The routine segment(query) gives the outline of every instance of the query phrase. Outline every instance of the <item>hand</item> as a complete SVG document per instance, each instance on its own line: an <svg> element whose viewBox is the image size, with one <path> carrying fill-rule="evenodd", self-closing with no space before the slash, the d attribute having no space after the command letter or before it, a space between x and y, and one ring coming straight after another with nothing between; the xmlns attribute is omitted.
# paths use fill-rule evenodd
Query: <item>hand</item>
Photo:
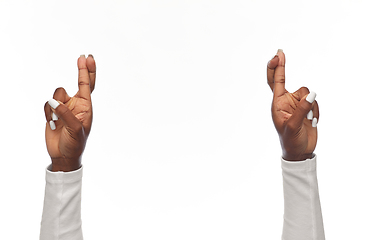
<svg viewBox="0 0 371 240"><path fill-rule="evenodd" d="M273 96L272 109L271 107L273 121L280 138L281 146L283 153L283 159L291 161L296 161L305 160L314 156L313 153L317 143L317 124L319 117L319 110L317 102L315 100L316 94L303 87L293 93L289 93L285 88L285 56L282 50L278 50L277 55L272 58L268 63L267 68L267 74L268 84L273 92Z"/></svg>
<svg viewBox="0 0 371 240"><path fill-rule="evenodd" d="M79 72L78 81L78 92L72 97L68 96L64 88L59 88L55 90L53 98L45 104L44 109L47 122L45 132L47 149L52 161L52 171L73 171L81 168L81 157L84 150L87 139L91 129L93 113L92 112L91 93L95 89L96 69L95 60L91 54L86 58L82 54L78 59L78 68Z"/></svg>

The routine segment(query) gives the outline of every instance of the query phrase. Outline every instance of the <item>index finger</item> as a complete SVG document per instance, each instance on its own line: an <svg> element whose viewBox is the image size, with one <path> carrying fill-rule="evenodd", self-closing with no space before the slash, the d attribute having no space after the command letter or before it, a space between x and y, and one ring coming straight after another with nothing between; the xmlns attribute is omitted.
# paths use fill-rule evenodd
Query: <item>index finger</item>
<svg viewBox="0 0 371 240"><path fill-rule="evenodd" d="M77 95L80 97L90 101L91 98L90 93L90 83L89 72L87 67L85 55L81 55L78 59L78 72L79 70L78 83L79 91Z"/></svg>
<svg viewBox="0 0 371 240"><path fill-rule="evenodd" d="M278 97L283 95L286 91L285 86L285 55L281 49L280 48L277 52L278 58L278 64L276 68L275 67L274 78L274 97Z"/></svg>

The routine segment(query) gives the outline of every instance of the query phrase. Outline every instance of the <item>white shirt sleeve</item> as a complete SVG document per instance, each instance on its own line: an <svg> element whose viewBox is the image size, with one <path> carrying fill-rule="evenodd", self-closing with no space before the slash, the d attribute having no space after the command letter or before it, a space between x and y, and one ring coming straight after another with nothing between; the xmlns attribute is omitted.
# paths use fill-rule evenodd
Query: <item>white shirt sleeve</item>
<svg viewBox="0 0 371 240"><path fill-rule="evenodd" d="M82 176L82 167L76 171L68 172L50 172L50 165L46 170L46 182L44 204L41 225L40 240L83 240L81 224L81 198Z"/></svg>
<svg viewBox="0 0 371 240"><path fill-rule="evenodd" d="M282 158L283 189L284 191L284 222L283 227L282 240L325 240L323 222L320 202L319 197L316 168L316 155L314 158L303 161L287 161Z"/></svg>

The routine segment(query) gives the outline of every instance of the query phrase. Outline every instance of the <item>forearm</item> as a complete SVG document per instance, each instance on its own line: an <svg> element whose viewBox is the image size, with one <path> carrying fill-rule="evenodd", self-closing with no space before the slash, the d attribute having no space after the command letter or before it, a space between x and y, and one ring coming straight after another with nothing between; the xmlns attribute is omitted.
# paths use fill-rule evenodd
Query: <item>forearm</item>
<svg viewBox="0 0 371 240"><path fill-rule="evenodd" d="M76 171L68 172L52 172L50 166L46 171L46 180L45 195L40 234L40 240L83 240L81 225L81 198L82 176L82 167Z"/></svg>
<svg viewBox="0 0 371 240"><path fill-rule="evenodd" d="M316 155L314 158L303 161L286 161L282 159L283 188L284 190L284 219L282 239L285 240L325 240L321 208L319 197L316 169Z"/></svg>

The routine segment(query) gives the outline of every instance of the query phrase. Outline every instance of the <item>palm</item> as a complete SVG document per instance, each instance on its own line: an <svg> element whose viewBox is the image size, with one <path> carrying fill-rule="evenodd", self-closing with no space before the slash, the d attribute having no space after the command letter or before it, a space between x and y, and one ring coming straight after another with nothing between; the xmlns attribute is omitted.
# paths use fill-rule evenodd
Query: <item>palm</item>
<svg viewBox="0 0 371 240"><path fill-rule="evenodd" d="M72 135L68 128L63 124L61 120L58 120L56 124L57 127L55 131L51 130L49 126L46 126L46 139L47 149L52 159L56 159L64 157L67 158L73 158L81 154L84 148L83 148L81 140ZM85 99L78 97L78 92L74 97L70 98L67 102L63 102L72 112L77 119L82 123L86 136L89 134L91 126L92 118L92 111L91 102Z"/></svg>
<svg viewBox="0 0 371 240"><path fill-rule="evenodd" d="M275 100L272 105L272 114L274 123L276 128L278 132L282 135L286 134L285 129L286 123L292 115L296 109L301 99L299 92L291 93L287 92ZM312 153L316 147L317 137L317 128L313 128L312 124L306 117L301 125L294 134L290 137L291 141L286 144L290 145L293 148L297 150L298 154L306 155Z"/></svg>

